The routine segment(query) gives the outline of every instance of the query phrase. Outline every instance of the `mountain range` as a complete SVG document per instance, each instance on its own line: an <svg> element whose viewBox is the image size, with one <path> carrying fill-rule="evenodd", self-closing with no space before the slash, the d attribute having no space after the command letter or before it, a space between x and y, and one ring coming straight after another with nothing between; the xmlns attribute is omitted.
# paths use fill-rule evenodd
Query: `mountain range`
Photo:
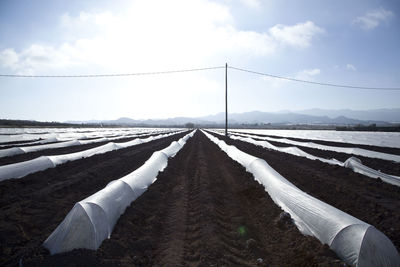
<svg viewBox="0 0 400 267"><path fill-rule="evenodd" d="M320 125L355 125L360 124L364 125L375 124L383 126L400 123L400 108L396 109L355 110L345 109L338 110L318 109L312 109L297 111L287 111L269 112L255 111L240 113L232 113L228 115L229 119L229 124L284 124L288 125L293 124ZM139 120L123 117L116 120L101 120L79 121L68 121L68 123L91 124L124 125L156 125L160 126L173 125L183 125L187 123L193 123L199 125L222 125L225 121L225 113L218 113L218 114L199 117L179 117L164 119L153 119Z"/></svg>

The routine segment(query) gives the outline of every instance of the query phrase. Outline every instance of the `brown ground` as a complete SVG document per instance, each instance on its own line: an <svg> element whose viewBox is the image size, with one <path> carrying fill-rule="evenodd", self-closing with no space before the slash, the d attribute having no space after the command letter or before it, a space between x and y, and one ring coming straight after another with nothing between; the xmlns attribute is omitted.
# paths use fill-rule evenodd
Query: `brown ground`
<svg viewBox="0 0 400 267"><path fill-rule="evenodd" d="M15 265L24 255L37 248L58 225L73 206L77 202L105 187L109 181L120 178L141 166L151 155L155 151L166 148L173 140L177 140L185 134L179 134L173 136L128 148L93 156L88 158L66 163L56 167L32 174L20 179L12 179L0 182L0 242L1 246L0 255L0 266L7 265Z"/></svg>
<svg viewBox="0 0 400 267"><path fill-rule="evenodd" d="M371 150L391 154L400 155L400 148L386 147L377 146L360 144L347 143L341 142L329 141L319 140L307 139L288 137L283 137L270 135L258 134L251 133L252 135L265 136L273 138L279 138L277 139L283 138L297 141L302 142L311 142L315 143L329 146L346 147L353 147L362 148L367 150ZM231 133L243 133L241 132L231 131L233 132Z"/></svg>
<svg viewBox="0 0 400 267"><path fill-rule="evenodd" d="M301 235L289 220L279 219L282 210L274 204L265 191L244 168L232 160L201 133L197 132L177 155L168 161L168 166L158 177L157 181L139 198L129 207L119 220L110 239L105 241L97 251L93 251L81 249L51 257L40 245L70 210L75 202L100 189L110 180L121 177L131 170L119 170L123 167L133 169L141 165L153 150L164 147L173 139L155 141L142 146L142 151L132 148L122 151L112 152L86 159L98 158L92 162L76 161L74 166L65 165L36 174L37 178L31 176L19 180L9 181L7 186L0 182L0 187L2 195L0 212L2 253L0 265L16 265L21 258L24 266L84 266L99 265L118 266L147 265L176 266L180 265L191 266L252 266L256 265L287 266L338 266L342 264L331 251L314 238ZM46 180L46 176L54 178L43 182L41 186L31 186L38 180ZM71 180L76 182L70 186L65 185ZM47 172L49 171L57 171L58 176ZM66 184L56 190L58 184ZM92 181L102 180L99 184ZM65 177L60 182L59 176Z"/></svg>
<svg viewBox="0 0 400 267"><path fill-rule="evenodd" d="M325 150L311 148L295 145L300 149L312 155L328 159L334 158L340 161L344 162L352 156L354 156L361 160L363 164L369 167L374 169L379 170L384 173L393 175L400 176L400 163L380 159L365 157L362 156ZM392 148L387 148L372 146L364 146L364 148L372 151L376 151L395 154ZM267 141L270 143L278 147L289 147L294 145L279 142L271 141ZM330 142L326 145L341 147L345 147L344 143ZM313 140L309 140L301 139L302 142L312 142L317 143ZM255 138L258 135L253 135L256 136L252 139L263 141L265 140ZM353 145L347 144L348 147L356 147Z"/></svg>
<svg viewBox="0 0 400 267"><path fill-rule="evenodd" d="M358 174L349 169L337 166L333 166L322 162L275 151L264 148L248 143L231 139L216 135L219 138L224 140L229 144L234 145L239 149L250 154L263 159L273 168L291 182L304 191L315 197L360 219L374 226L390 238L400 252L400 187L388 184L381 181ZM378 160L375 167L379 167Z"/></svg>
<svg viewBox="0 0 400 267"><path fill-rule="evenodd" d="M46 156L72 153L82 151L103 145L108 143L111 141L103 141L105 142L100 142L89 144L72 146L59 148L47 149L35 152L26 153L13 156L5 157L0 158L0 166L6 165L34 159L40 156L46 155ZM118 143L127 142L133 140L137 138L142 138L140 139L146 138L150 136L155 136L160 134L148 134L150 135L145 135L138 137L133 137L125 138L113 141L112 142Z"/></svg>

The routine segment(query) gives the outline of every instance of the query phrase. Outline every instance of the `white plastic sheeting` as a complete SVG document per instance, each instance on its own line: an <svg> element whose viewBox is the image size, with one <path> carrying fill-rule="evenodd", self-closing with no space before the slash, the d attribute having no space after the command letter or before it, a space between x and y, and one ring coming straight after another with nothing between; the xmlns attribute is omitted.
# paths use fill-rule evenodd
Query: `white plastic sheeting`
<svg viewBox="0 0 400 267"><path fill-rule="evenodd" d="M76 140L71 140L73 141L68 141L51 144L43 145L26 146L22 147L14 147L0 150L0 158L4 157L17 155L26 153L39 151L41 150L58 148L71 146L80 145L81 145L80 141Z"/></svg>
<svg viewBox="0 0 400 267"><path fill-rule="evenodd" d="M98 154L102 154L111 151L129 147L139 144L148 142L173 135L178 133L172 133L168 134L163 134L155 136L152 136L142 139L137 138L133 140L127 142L121 143L115 143L111 142L94 148L78 152L60 155L48 156L42 156L35 159L17 163L0 166L0 181L13 178L20 178L32 173L54 167L67 162L89 157Z"/></svg>
<svg viewBox="0 0 400 267"><path fill-rule="evenodd" d="M291 154L297 156L305 157L312 160L318 160L332 165L336 165L352 169L355 172L362 174L371 178L379 178L383 181L400 187L400 177L394 175L386 174L363 165L359 159L355 157L351 157L344 162L339 161L335 159L327 159L315 156L305 152L300 149L296 147L278 147L273 145L266 141L258 141L253 139L249 137L245 137L230 135L230 138L250 143L270 149L285 153Z"/></svg>
<svg viewBox="0 0 400 267"><path fill-rule="evenodd" d="M171 129L153 128L85 128L81 129L71 128L39 128L41 129L33 128L0 128L0 143L26 141L30 141L30 144L35 144L55 142L51 140L66 141L80 139L104 137L109 137L118 135L141 134L149 133L160 134L166 131L171 131ZM9 146L6 144L0 145L0 146L0 147ZM44 139L39 141L38 139Z"/></svg>
<svg viewBox="0 0 400 267"><path fill-rule="evenodd" d="M303 234L312 235L319 239L323 243L329 245L331 249L335 251L339 257L347 263L358 266L400 266L400 258L396 249L390 240L382 233L374 227L354 217L307 194L296 187L272 168L263 160L243 152L233 146L228 145L223 141L205 132L208 138L216 144L233 159L245 167L247 171L253 174L256 180L263 185L268 193L276 204L291 215L296 225Z"/></svg>
<svg viewBox="0 0 400 267"><path fill-rule="evenodd" d="M233 131L240 132L247 132L255 134L261 134L280 137L297 138L317 140L321 140L339 142L355 144L355 145L359 144L379 146L386 147L395 147L400 148L400 132L371 132L349 131L320 130L283 130L261 129L233 129Z"/></svg>
<svg viewBox="0 0 400 267"><path fill-rule="evenodd" d="M137 137L143 134L134 134L132 135L128 135L112 137L101 137L96 139L84 140L73 140L67 141L59 142L61 140L54 138L52 142L58 142L58 143L29 146L14 147L0 150L0 158L3 157L12 156L26 153L35 152L48 149L52 149L72 146L89 144L110 141L115 141L121 139Z"/></svg>
<svg viewBox="0 0 400 267"><path fill-rule="evenodd" d="M34 139L36 140L33 141L20 143L18 144L6 144L0 145L0 148L7 147L22 145L37 145L51 143L57 142L68 141L68 140L61 139L56 137L49 137L49 138L41 140Z"/></svg>
<svg viewBox="0 0 400 267"><path fill-rule="evenodd" d="M379 178L383 181L397 186L400 186L400 177L383 173L378 170L375 170L364 165L360 162L362 161L355 157L351 157L344 162L344 167L349 168L356 172L367 176L373 178Z"/></svg>
<svg viewBox="0 0 400 267"><path fill-rule="evenodd" d="M243 136L256 138L264 140L278 142L288 144L305 147L331 151L349 154L357 155L366 157L375 158L396 162L400 162L400 156L391 154L374 151L364 149L360 148L354 148L342 147L330 146L318 144L311 142L301 142L288 139L284 138L274 138L261 136L257 136L246 134L239 134Z"/></svg>
<svg viewBox="0 0 400 267"><path fill-rule="evenodd" d="M182 148L188 138L193 137L194 131L177 141L173 141L167 148L154 152L150 158L139 168L133 172L117 180L112 181L103 189L83 200L75 204L72 210L68 213L66 217L45 241L43 245L53 254L69 251L78 248L84 248L96 250L106 238L109 238L116 223L127 207L137 198L155 181L157 176L167 165L168 158L175 156L178 151Z"/></svg>

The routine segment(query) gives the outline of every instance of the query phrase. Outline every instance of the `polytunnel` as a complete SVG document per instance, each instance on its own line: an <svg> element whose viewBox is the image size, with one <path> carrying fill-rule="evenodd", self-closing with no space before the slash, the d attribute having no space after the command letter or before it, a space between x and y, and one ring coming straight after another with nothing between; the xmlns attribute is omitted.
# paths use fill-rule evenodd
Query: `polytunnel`
<svg viewBox="0 0 400 267"><path fill-rule="evenodd" d="M162 134L141 139L140 138L136 138L130 141L122 143L118 143L110 142L106 144L86 150L73 153L57 155L47 156L41 156L35 159L30 160L6 165L0 167L0 181L13 178L20 178L32 173L54 167L63 164L67 162L90 157L94 155L105 153L111 151L125 148L144 143L159 139L176 134L177 133L170 133L168 134Z"/></svg>
<svg viewBox="0 0 400 267"><path fill-rule="evenodd" d="M85 199L76 203L72 209L60 224L45 241L43 245L53 254L70 251L77 248L83 248L96 250L106 238L109 238L116 223L127 207L143 193L156 179L158 172L162 171L167 165L168 158L175 156L178 151L182 148L188 138L193 137L194 131L181 138L178 142L174 141L166 148L162 150L154 152L150 158L140 167L131 173L117 180L112 181L103 189Z"/></svg>
<svg viewBox="0 0 400 267"><path fill-rule="evenodd" d="M374 227L348 214L313 197L302 191L278 173L263 160L241 151L235 147L227 144L223 141L205 132L204 132L209 139L215 143L234 160L238 162L250 172L259 183L263 185L270 196L277 205L290 214L299 230L304 234L314 236L320 240L323 244L328 244L333 251L343 260L347 263L357 266L400 266L400 258L398 253L392 242L381 232Z"/></svg>
<svg viewBox="0 0 400 267"><path fill-rule="evenodd" d="M379 178L383 180L385 182L398 186L400 186L400 177L398 176L391 175L384 173L381 172L368 167L362 164L361 160L355 157L351 157L344 162L344 167L349 168L358 173L368 176L372 178Z"/></svg>
<svg viewBox="0 0 400 267"><path fill-rule="evenodd" d="M307 153L296 147L278 147L269 143L268 141L258 141L253 139L249 137L244 137L232 135L231 138L234 139L250 143L270 149L289 154L302 157L305 157L312 160L317 160L333 165L337 165L343 167L348 168L356 172L371 178L381 178L385 182L398 186L400 186L400 177L394 175L386 174L363 165L359 159L355 157L348 158L345 162L341 162L335 159L327 159L320 157L314 156L308 153Z"/></svg>
<svg viewBox="0 0 400 267"><path fill-rule="evenodd" d="M274 138L262 136L255 136L247 134L241 133L239 135L247 137L255 137L259 139L267 140L268 141L272 141L289 144L293 145L306 147L337 152L341 153L352 154L372 158L376 158L389 161L400 162L400 156L398 155L374 151L361 148L353 147L344 147L332 146L324 145L312 142L296 141L284 138Z"/></svg>

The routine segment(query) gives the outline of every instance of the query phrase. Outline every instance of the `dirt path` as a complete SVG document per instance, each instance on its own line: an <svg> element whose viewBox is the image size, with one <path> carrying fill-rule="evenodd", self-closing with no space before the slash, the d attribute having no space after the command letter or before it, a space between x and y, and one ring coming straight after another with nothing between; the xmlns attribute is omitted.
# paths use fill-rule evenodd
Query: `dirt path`
<svg viewBox="0 0 400 267"><path fill-rule="evenodd" d="M351 170L342 167L329 165L322 162L275 151L264 148L248 143L231 139L216 135L219 138L245 152L263 159L273 168L279 173L302 190L319 199L356 217L374 226L390 238L400 252L400 187L392 185L355 173Z"/></svg>
<svg viewBox="0 0 400 267"><path fill-rule="evenodd" d="M167 147L172 141L177 140L185 134L180 134L139 145L133 147L110 152L75 161L69 162L56 167L32 174L20 179L12 179L0 182L0 241L1 245L0 256L0 265L15 265L19 259L37 249L64 218L75 203L105 187L108 182L122 177L138 168L150 157L153 152Z"/></svg>
<svg viewBox="0 0 400 267"><path fill-rule="evenodd" d="M168 166L158 177L156 182L126 210L117 223L110 239L105 241L97 251L79 249L68 253L50 256L43 250L38 250L25 259L25 265L44 266L70 264L82 265L129 266L254 266L307 266L311 265L334 266L341 265L334 253L314 238L304 236L288 221L278 219L282 210L275 205L265 191L243 167L233 161L203 134L198 131L177 155L168 161Z"/></svg>

